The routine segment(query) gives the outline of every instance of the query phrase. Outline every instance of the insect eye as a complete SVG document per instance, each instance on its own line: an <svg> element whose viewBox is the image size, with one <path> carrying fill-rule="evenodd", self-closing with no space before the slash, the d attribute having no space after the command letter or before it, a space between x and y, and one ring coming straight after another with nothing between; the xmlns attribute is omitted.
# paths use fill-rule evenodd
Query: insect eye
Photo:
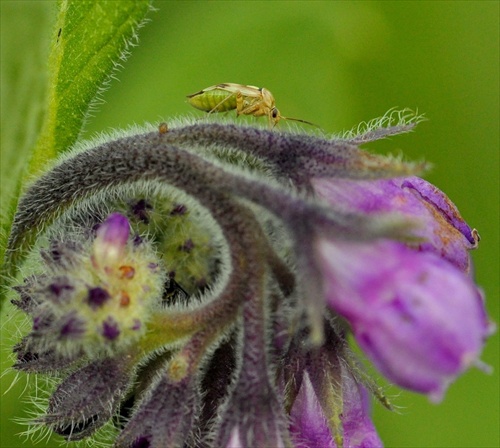
<svg viewBox="0 0 500 448"><path fill-rule="evenodd" d="M277 108L273 108L272 111L272 118L276 118L279 114L279 112Z"/></svg>

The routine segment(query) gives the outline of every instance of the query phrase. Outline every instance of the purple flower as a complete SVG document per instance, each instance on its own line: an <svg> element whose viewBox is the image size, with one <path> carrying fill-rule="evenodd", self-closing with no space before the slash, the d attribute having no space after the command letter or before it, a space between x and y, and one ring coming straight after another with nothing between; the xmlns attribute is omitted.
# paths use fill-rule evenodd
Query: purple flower
<svg viewBox="0 0 500 448"><path fill-rule="evenodd" d="M77 338L81 336L85 333L85 322L80 318L74 315L69 315L62 319L60 334L61 337L68 338Z"/></svg>
<svg viewBox="0 0 500 448"><path fill-rule="evenodd" d="M150 211L153 207L143 198L131 204L130 208L133 215L138 219L147 224L149 223L150 216Z"/></svg>
<svg viewBox="0 0 500 448"><path fill-rule="evenodd" d="M369 393L363 385L355 380L346 369L342 376L343 401L344 411L341 419L344 432L344 447L361 448L378 448L383 446L370 417L371 406Z"/></svg>
<svg viewBox="0 0 500 448"><path fill-rule="evenodd" d="M320 447L325 448L337 448L336 440L346 448L374 448L381 447L382 443L370 418L370 405L368 393L362 385L356 382L347 370L343 367L340 387L342 391L341 406L336 418L340 420L342 434L333 435L330 425L320 403L322 399L318 397L310 376L307 370L303 376L301 386L290 413L290 431L296 448ZM330 408L329 413L336 411Z"/></svg>
<svg viewBox="0 0 500 448"><path fill-rule="evenodd" d="M336 208L351 212L376 216L382 214L396 213L415 221L418 226L413 232L414 236L425 240L415 244L417 250L433 252L449 261L465 272L470 272L470 257L468 251L477 247L479 237L476 231L471 229L462 218L455 206L444 193L431 184L417 177L386 179L365 181L344 179L314 179L312 183L318 196L323 198Z"/></svg>
<svg viewBox="0 0 500 448"><path fill-rule="evenodd" d="M364 133L339 139L210 123L128 136L73 155L36 181L21 200L6 254L13 267L30 251L53 239L55 243L41 251L43 266L16 288L20 298L12 302L32 319L33 327L15 347L16 369L32 373L56 373L60 383L35 423L47 426L70 442L89 437L104 424L115 425L117 448L149 448L169 446L331 448L376 448L382 445L370 417L369 391L388 409L391 405L348 348L351 333L379 370L396 384L440 400L450 382L477 361L489 330L481 292L473 281L469 250L477 246L479 235L467 225L445 194L414 175L425 166L363 152L357 145L413 129L414 122L402 112L395 123L391 114L368 125ZM98 226L95 239L88 238L97 225L94 217L126 209L136 218L131 225L123 214L113 213ZM37 235L46 233L50 238L36 242ZM69 210L61 218L61 204Z"/></svg>
<svg viewBox="0 0 500 448"><path fill-rule="evenodd" d="M290 413L290 431L295 444L296 448L307 448L311 446L315 446L327 448L336 448L336 444L326 418L317 397L310 379L309 375L306 371L303 376L299 392Z"/></svg>
<svg viewBox="0 0 500 448"><path fill-rule="evenodd" d="M127 218L123 215L119 213L113 213L99 226L94 244L94 252L93 254L96 265L102 269L113 267L120 260L124 253L125 248L130 232L130 226Z"/></svg>
<svg viewBox="0 0 500 448"><path fill-rule="evenodd" d="M325 285L326 300L329 306L347 319L360 346L381 371L398 385L429 395L432 399L439 400L449 384L478 358L489 330L481 294L470 278L453 265L430 252L417 252L400 243L382 240L372 243L344 243L323 240L318 245Z"/></svg>

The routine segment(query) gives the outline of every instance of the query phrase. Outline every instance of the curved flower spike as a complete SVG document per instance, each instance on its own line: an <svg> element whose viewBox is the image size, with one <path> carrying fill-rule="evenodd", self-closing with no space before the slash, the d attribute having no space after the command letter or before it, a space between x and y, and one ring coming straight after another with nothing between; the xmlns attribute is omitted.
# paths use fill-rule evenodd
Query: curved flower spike
<svg viewBox="0 0 500 448"><path fill-rule="evenodd" d="M347 348L349 325L364 351L391 381L439 400L451 380L477 361L489 329L481 294L473 282L468 251L477 245L478 237L443 193L418 177L380 179L417 174L426 165L370 154L357 147L360 143L411 130L417 120L402 114L368 124L361 135L332 138L221 124L194 124L86 144L33 183L19 202L2 275L29 273L12 303L32 321L32 327L15 346L16 370L38 374L55 374L60 382L43 414L34 420L71 441L91 436L88 444L97 445L110 427L116 427L116 448L248 448L377 447L381 445L369 416L367 389L388 408L392 407L374 383L358 366Z"/></svg>
<svg viewBox="0 0 500 448"><path fill-rule="evenodd" d="M481 294L470 278L448 262L429 252L417 252L400 243L389 241L381 241L369 244L350 244L323 240L317 244L324 276L326 299L329 306L347 319L351 325L357 341L368 356L387 377L399 385L428 395L433 400L440 400L449 384L478 359L489 330Z"/></svg>

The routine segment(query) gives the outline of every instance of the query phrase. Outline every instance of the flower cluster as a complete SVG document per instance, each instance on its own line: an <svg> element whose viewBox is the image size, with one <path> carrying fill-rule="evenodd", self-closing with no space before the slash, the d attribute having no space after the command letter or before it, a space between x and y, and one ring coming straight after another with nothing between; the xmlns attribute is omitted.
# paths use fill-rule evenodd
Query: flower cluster
<svg viewBox="0 0 500 448"><path fill-rule="evenodd" d="M450 383L478 360L490 329L481 292L472 279L469 251L477 246L479 239L444 193L416 176L426 166L366 153L358 145L413 129L415 122L401 117L395 124L392 116L374 122L359 134L330 138L222 124L197 123L100 142L77 151L35 182L20 202L10 240L5 269L10 275L36 251L41 255L22 284L14 287L18 295L12 302L30 318L31 330L14 348L17 370L58 378L44 413L32 423L49 428L69 441L100 437L105 425L114 427L112 445L119 448L236 447L380 447L382 443L370 418L370 393L390 409L390 404L350 350L347 340L351 333L370 360L393 383L440 401Z"/></svg>
<svg viewBox="0 0 500 448"><path fill-rule="evenodd" d="M44 274L27 278L24 285L16 288L21 298L13 303L31 315L33 322L32 330L17 349L22 360L27 350L38 353L53 352L54 356L72 358L86 352L91 356L96 352L112 353L136 342L145 332L145 323L163 289L164 273L159 264L160 260L147 244L140 241L128 244L130 228L127 218L119 213L113 213L95 230L95 238L81 241L52 241L48 249L41 252L46 270Z"/></svg>

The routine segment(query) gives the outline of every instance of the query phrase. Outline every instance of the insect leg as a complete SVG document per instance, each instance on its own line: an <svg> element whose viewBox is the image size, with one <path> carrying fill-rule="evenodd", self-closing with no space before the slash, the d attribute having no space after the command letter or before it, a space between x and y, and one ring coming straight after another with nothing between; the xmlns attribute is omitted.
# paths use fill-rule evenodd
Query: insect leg
<svg viewBox="0 0 500 448"><path fill-rule="evenodd" d="M237 117L240 115L245 113L244 111L244 107L243 94L239 91L236 92L236 111Z"/></svg>
<svg viewBox="0 0 500 448"><path fill-rule="evenodd" d="M214 112L218 112L217 110L218 108L232 97L235 95L237 96L240 92L235 92L231 93L221 101L214 107L209 111L208 110L208 114L210 114Z"/></svg>
<svg viewBox="0 0 500 448"><path fill-rule="evenodd" d="M255 112L260 110L262 106L261 103L254 103L256 104L252 104L243 109L239 111L238 115L253 115ZM259 113L259 116L263 114Z"/></svg>
<svg viewBox="0 0 500 448"><path fill-rule="evenodd" d="M237 115L253 115L257 117L259 116L266 115L266 106L262 94L259 92L258 96L245 96L242 92L238 92L236 100L237 111Z"/></svg>

